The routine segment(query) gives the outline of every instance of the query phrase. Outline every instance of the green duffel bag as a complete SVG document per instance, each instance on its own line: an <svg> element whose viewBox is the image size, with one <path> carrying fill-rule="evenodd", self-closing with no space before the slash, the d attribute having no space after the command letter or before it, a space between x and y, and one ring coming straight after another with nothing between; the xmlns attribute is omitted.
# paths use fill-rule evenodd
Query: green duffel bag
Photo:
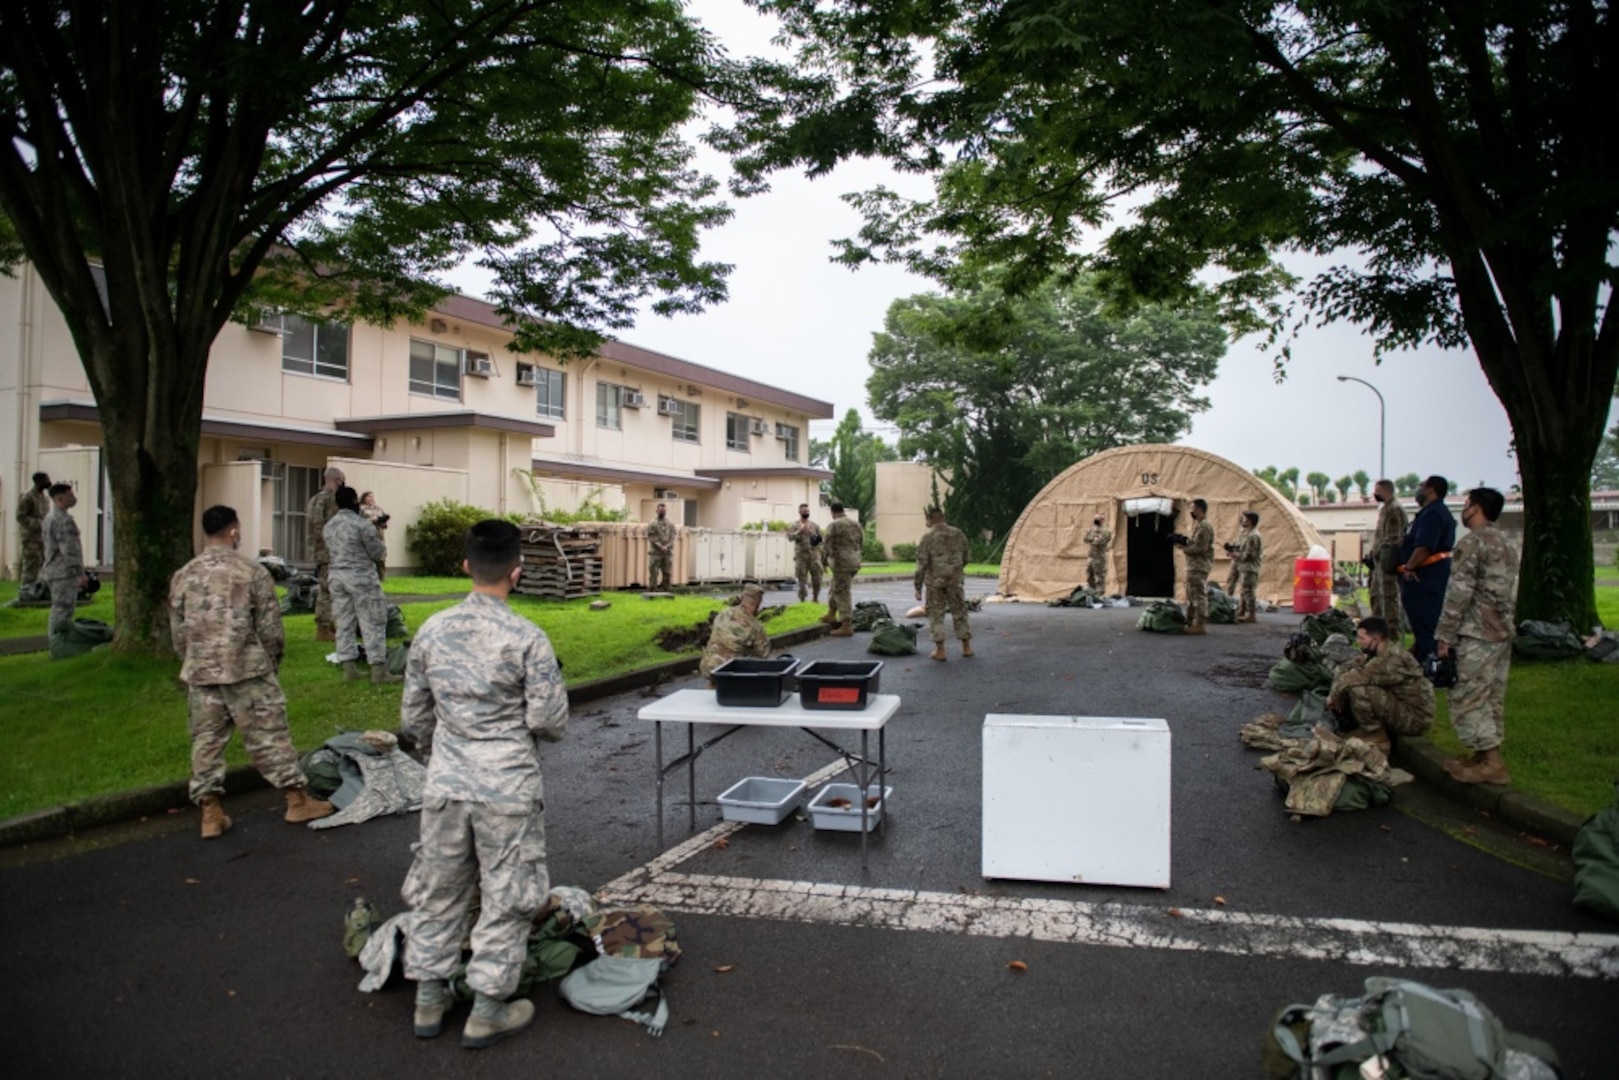
<svg viewBox="0 0 1619 1080"><path fill-rule="evenodd" d="M893 656L911 655L917 653L916 638L921 624L900 624L891 619L881 619L872 626L872 636L867 652L880 655Z"/></svg>
<svg viewBox="0 0 1619 1080"><path fill-rule="evenodd" d="M1212 624L1236 624L1238 605L1236 600L1228 593L1218 586L1210 583L1207 587L1208 622Z"/></svg>
<svg viewBox="0 0 1619 1080"><path fill-rule="evenodd" d="M81 655L113 640L114 632L110 625L99 620L87 619L75 619L65 627L49 634L49 654L52 659L62 659Z"/></svg>
<svg viewBox="0 0 1619 1080"><path fill-rule="evenodd" d="M875 601L861 601L856 603L850 620L852 630L857 631L870 631L879 620L892 618L890 611L885 604Z"/></svg>
<svg viewBox="0 0 1619 1080"><path fill-rule="evenodd" d="M1186 617L1180 606L1173 601L1162 600L1154 602L1146 607L1138 619L1137 628L1144 631L1159 633L1182 633L1186 625Z"/></svg>
<svg viewBox="0 0 1619 1080"><path fill-rule="evenodd" d="M1617 784L1615 805L1600 811L1587 820L1577 833L1571 849L1572 858L1576 867L1574 901L1576 907L1607 919L1619 922L1619 784Z"/></svg>
<svg viewBox="0 0 1619 1080"><path fill-rule="evenodd" d="M1583 645L1567 623L1556 623L1534 620L1525 620L1518 626L1512 649L1515 659L1556 661L1571 658L1584 652Z"/></svg>

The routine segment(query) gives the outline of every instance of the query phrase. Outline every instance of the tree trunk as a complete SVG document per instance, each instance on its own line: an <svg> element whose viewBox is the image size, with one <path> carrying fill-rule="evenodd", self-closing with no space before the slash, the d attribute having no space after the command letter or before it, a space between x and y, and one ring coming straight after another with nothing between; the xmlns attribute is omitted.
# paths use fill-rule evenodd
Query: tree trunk
<svg viewBox="0 0 1619 1080"><path fill-rule="evenodd" d="M1520 566L1533 572L1520 572L1516 618L1568 623L1578 634L1585 635L1596 622L1589 466L1594 454L1565 448L1572 435L1564 430L1565 449L1549 449L1528 418L1510 409L1524 484L1524 533Z"/></svg>

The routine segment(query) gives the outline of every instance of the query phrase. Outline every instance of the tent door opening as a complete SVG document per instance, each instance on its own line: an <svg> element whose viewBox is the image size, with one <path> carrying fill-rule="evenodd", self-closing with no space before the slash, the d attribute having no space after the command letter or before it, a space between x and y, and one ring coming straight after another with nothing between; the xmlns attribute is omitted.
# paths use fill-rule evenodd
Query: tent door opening
<svg viewBox="0 0 1619 1080"><path fill-rule="evenodd" d="M1174 549L1169 537L1174 530L1175 515L1170 511L1136 513L1127 517L1126 554L1126 594L1141 597L1174 597L1176 583Z"/></svg>

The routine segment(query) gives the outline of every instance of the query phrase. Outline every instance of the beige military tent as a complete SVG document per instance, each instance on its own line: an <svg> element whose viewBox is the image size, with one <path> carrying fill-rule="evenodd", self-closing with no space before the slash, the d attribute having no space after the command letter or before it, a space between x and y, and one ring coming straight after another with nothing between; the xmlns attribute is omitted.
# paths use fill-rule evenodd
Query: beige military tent
<svg viewBox="0 0 1619 1080"><path fill-rule="evenodd" d="M1210 579L1223 586L1231 564L1219 545L1235 538L1241 511L1257 511L1265 556L1257 593L1260 601L1292 602L1294 560L1304 556L1312 545L1328 546L1295 506L1249 471L1207 452L1175 445L1141 445L1112 449L1080 461L1051 481L1027 506L1011 530L1001 564L999 592L1008 599L1039 601L1065 596L1086 580L1088 547L1082 538L1099 514L1115 535L1108 559L1107 592L1146 597L1173 596L1184 603L1184 558L1168 534L1191 532L1190 501L1205 498L1216 535L1216 561Z"/></svg>

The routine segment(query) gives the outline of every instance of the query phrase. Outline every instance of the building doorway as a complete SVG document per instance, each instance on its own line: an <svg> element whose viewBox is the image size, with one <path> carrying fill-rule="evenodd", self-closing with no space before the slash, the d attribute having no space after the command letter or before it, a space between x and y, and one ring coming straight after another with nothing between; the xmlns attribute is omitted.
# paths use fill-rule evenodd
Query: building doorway
<svg viewBox="0 0 1619 1080"><path fill-rule="evenodd" d="M274 553L291 563L305 563L311 560L307 536L305 511L308 501L323 484L322 468L293 465L281 462L265 461L262 467L271 480L273 495L272 542Z"/></svg>
<svg viewBox="0 0 1619 1080"><path fill-rule="evenodd" d="M1159 505L1136 508L1127 507L1126 552L1126 592L1129 596L1174 598L1176 584L1174 546L1169 538L1174 529L1175 517L1173 503L1167 499L1139 500Z"/></svg>

